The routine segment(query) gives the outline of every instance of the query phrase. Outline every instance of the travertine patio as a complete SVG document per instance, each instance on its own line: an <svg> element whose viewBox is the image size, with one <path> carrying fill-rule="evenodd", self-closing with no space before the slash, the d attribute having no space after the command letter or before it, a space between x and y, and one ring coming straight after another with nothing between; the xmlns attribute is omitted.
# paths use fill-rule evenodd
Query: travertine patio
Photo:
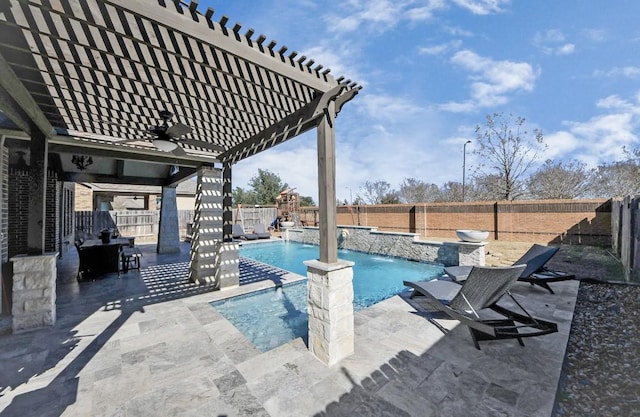
<svg viewBox="0 0 640 417"><path fill-rule="evenodd" d="M20 334L0 336L0 414L10 416L112 416L243 416L329 416L382 415L405 416L468 416L472 415L551 416L579 283L574 281L555 284L556 295L519 283L515 291L534 315L558 322L560 333L526 340L524 349L513 340L484 343L480 352L473 347L467 329L443 319L436 322L453 330L445 335L422 314L418 314L405 297L397 296L355 314L355 354L328 368L310 354L301 338L262 354L208 303L232 291L216 292L187 282L189 244L184 244L179 255L156 255L153 246L143 246L143 270L78 284L75 279L77 261L73 251L58 263L57 323L52 327ZM298 278L277 270L246 262L241 265L241 287L236 292Z"/></svg>

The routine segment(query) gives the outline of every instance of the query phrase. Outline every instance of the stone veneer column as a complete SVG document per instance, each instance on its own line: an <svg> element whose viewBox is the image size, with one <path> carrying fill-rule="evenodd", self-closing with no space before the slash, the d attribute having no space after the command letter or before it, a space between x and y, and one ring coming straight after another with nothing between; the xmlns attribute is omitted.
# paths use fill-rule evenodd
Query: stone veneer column
<svg viewBox="0 0 640 417"><path fill-rule="evenodd" d="M46 253L42 255L31 256L23 255L16 256L10 259L13 264L13 301L12 312L14 333L53 325L56 320L56 280L57 270L56 261L58 253Z"/></svg>
<svg viewBox="0 0 640 417"><path fill-rule="evenodd" d="M224 183L221 170L206 166L198 171L198 180L192 232L190 266L190 280L195 283L206 284L214 283L218 289L239 287L239 247L236 242L223 242L223 187Z"/></svg>
<svg viewBox="0 0 640 417"><path fill-rule="evenodd" d="M487 243L483 242L484 243L458 243L458 265L465 266L477 265L481 266L485 266L485 247Z"/></svg>
<svg viewBox="0 0 640 417"><path fill-rule="evenodd" d="M324 263L317 260L304 261L307 267L308 285L309 338L309 350L320 360L329 366L354 353L354 323L353 300L353 262L339 260L338 262L330 264Z"/></svg>
<svg viewBox="0 0 640 417"><path fill-rule="evenodd" d="M158 238L157 249L157 253L161 254L176 253L180 252L179 222L178 217L176 187L162 187L162 193L160 213Z"/></svg>

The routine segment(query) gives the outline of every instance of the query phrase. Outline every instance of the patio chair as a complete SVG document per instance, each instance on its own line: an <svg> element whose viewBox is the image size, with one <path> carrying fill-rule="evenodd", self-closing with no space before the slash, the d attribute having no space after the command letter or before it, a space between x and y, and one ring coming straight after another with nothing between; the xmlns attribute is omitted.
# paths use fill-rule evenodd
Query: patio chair
<svg viewBox="0 0 640 417"><path fill-rule="evenodd" d="M253 234L257 235L259 239L269 239L271 238L271 234L267 231L264 225L259 223L260 224L255 224L253 230Z"/></svg>
<svg viewBox="0 0 640 417"><path fill-rule="evenodd" d="M454 282L443 280L437 280L421 282L404 281L404 285L413 289L412 298L417 295L424 296L428 304L452 318L469 327L474 345L479 350L479 341L516 338L521 346L525 346L521 338L538 336L557 332L557 324L550 322L533 318L513 296L509 291L526 267L525 264L507 267L473 267L466 280L460 285ZM506 293L524 314L517 313L497 304ZM501 318L487 317L488 309L501 316Z"/></svg>
<svg viewBox="0 0 640 417"><path fill-rule="evenodd" d="M232 238L237 239L251 240L255 240L258 239L258 235L250 233L245 233L245 232L241 224L233 224L232 229Z"/></svg>
<svg viewBox="0 0 640 417"><path fill-rule="evenodd" d="M122 270L126 273L131 269L135 269L140 270L141 266L141 259L143 255L140 249L135 246L135 237L128 237L129 243L130 244L121 246L121 258Z"/></svg>
<svg viewBox="0 0 640 417"><path fill-rule="evenodd" d="M545 264L558 252L559 248L534 244L523 256L516 261L513 265L526 264L526 267L518 279L519 281L528 282L532 285L538 285L546 289L554 295L554 292L547 283L573 279L576 275L558 271L553 271L546 268ZM453 280L457 282L463 282L471 271L472 266L454 266L445 268L445 273Z"/></svg>

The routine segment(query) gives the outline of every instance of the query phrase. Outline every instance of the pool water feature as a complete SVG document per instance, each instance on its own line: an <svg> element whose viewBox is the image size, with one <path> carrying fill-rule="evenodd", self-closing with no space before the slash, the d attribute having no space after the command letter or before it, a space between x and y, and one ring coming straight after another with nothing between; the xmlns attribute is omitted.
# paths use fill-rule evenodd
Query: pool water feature
<svg viewBox="0 0 640 417"><path fill-rule="evenodd" d="M307 282L305 281L289 284L275 290L270 289L214 302L213 306L230 321L250 340L262 351L266 351L299 337L306 337L308 330L307 301ZM353 261L354 311L358 311L400 293L404 290L403 280L424 281L443 275L443 265L410 261L403 259L346 250L338 250L339 259ZM306 267L302 261L319 258L319 246L290 242L274 243L245 245L240 248L240 256L259 261L306 277Z"/></svg>

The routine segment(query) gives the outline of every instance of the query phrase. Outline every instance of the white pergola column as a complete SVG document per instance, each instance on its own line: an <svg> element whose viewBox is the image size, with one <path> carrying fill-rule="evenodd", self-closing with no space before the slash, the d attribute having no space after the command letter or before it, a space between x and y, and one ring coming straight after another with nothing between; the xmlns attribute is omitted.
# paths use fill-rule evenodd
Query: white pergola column
<svg viewBox="0 0 640 417"><path fill-rule="evenodd" d="M330 100L317 128L319 200L319 215L320 259L304 262L307 266L309 327L309 349L316 357L327 365L331 365L354 353L353 278L352 262L339 261L337 257L337 235L335 173L335 102Z"/></svg>
<svg viewBox="0 0 640 417"><path fill-rule="evenodd" d="M223 231L224 180L222 170L211 167L199 168L196 197L196 204L194 212L193 233L191 243L190 270L190 280L195 283L206 284L213 284L219 289L239 287L239 248L237 243L224 241Z"/></svg>

